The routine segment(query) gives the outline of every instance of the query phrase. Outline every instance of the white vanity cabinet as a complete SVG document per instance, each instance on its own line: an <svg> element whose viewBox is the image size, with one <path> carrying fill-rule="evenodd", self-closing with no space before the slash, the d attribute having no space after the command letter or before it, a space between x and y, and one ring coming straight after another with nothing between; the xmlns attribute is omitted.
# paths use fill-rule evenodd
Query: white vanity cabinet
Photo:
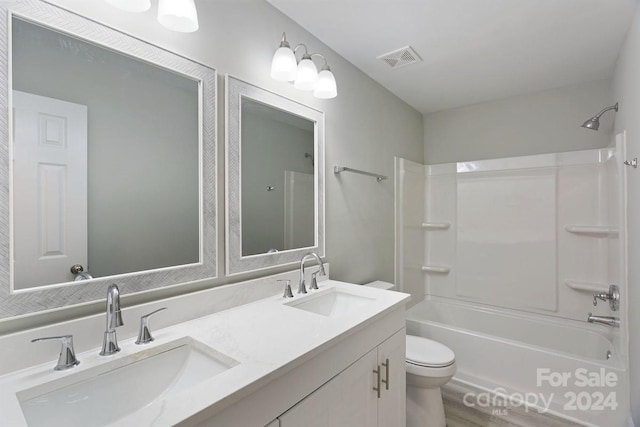
<svg viewBox="0 0 640 427"><path fill-rule="evenodd" d="M251 323L253 328L264 328L260 335L251 329L232 337L237 344L247 340L269 342L269 347L255 346L256 350L251 356L253 364L245 366L246 370L253 369L271 358L296 356L260 378L184 420L178 424L185 427L315 427L404 427L406 406L405 351L406 342L404 305L410 296L401 293L384 291L340 282L328 281L317 295L330 294L332 285L343 294L349 293L367 299L366 304L352 312L326 316L302 310L300 304L275 310L259 324ZM245 311L236 315L233 320L262 316L265 311L247 306ZM278 327L283 321L291 322L286 328ZM283 306L279 295L273 301ZM242 362L235 368L244 369ZM328 337L319 341L320 336Z"/></svg>
<svg viewBox="0 0 640 427"><path fill-rule="evenodd" d="M280 416L272 425L282 427L375 427L397 427L405 425L405 330L402 329L359 359L349 367Z"/></svg>

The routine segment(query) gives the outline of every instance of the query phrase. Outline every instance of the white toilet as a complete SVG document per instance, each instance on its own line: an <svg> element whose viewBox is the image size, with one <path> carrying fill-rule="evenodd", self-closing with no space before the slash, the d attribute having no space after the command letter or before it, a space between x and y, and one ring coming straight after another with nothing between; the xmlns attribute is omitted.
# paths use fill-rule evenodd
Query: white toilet
<svg viewBox="0 0 640 427"><path fill-rule="evenodd" d="M407 394L406 398L407 412L407 427L446 427L444 410L440 387L445 384L452 378L456 371L455 355L452 350L440 343L426 338L407 335L406 340L406 354Z"/></svg>
<svg viewBox="0 0 640 427"><path fill-rule="evenodd" d="M407 427L445 427L446 423L442 398L440 387L445 384L452 378L456 371L455 355L453 351L441 343L422 337L407 335L406 340L406 356L407 394L406 398L407 414ZM394 291L395 286L389 282L375 281L365 285Z"/></svg>

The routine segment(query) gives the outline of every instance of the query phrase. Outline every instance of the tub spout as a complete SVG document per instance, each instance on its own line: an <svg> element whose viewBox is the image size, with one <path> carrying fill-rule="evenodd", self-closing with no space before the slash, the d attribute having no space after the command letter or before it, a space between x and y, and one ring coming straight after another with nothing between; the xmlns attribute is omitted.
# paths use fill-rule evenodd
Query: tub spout
<svg viewBox="0 0 640 427"><path fill-rule="evenodd" d="M606 316L598 316L594 315L590 313L589 312L587 321L590 323L598 323L606 325L613 327L620 327L620 319L616 317Z"/></svg>

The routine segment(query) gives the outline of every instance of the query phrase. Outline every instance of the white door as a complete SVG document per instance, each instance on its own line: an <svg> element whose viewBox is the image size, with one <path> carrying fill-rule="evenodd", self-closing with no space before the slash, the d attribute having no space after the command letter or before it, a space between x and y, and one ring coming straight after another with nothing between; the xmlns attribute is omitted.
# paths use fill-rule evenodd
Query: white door
<svg viewBox="0 0 640 427"><path fill-rule="evenodd" d="M314 175L306 173L285 170L284 201L285 205L284 210L284 250L297 248L310 247L315 245L315 234Z"/></svg>
<svg viewBox="0 0 640 427"><path fill-rule="evenodd" d="M17 91L13 91L13 115L14 121L13 160L14 290L49 284L74 280L69 268L74 264L82 264L87 271L87 107L67 102Z"/></svg>

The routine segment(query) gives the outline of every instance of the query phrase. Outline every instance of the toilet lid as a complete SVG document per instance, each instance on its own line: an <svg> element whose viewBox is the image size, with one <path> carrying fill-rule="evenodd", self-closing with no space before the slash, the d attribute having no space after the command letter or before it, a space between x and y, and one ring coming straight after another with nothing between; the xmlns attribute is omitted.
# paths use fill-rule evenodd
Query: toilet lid
<svg viewBox="0 0 640 427"><path fill-rule="evenodd" d="M429 367L442 367L450 365L455 361L455 355L453 351L444 345L435 341L426 338L409 335L406 336L406 361L413 364Z"/></svg>

